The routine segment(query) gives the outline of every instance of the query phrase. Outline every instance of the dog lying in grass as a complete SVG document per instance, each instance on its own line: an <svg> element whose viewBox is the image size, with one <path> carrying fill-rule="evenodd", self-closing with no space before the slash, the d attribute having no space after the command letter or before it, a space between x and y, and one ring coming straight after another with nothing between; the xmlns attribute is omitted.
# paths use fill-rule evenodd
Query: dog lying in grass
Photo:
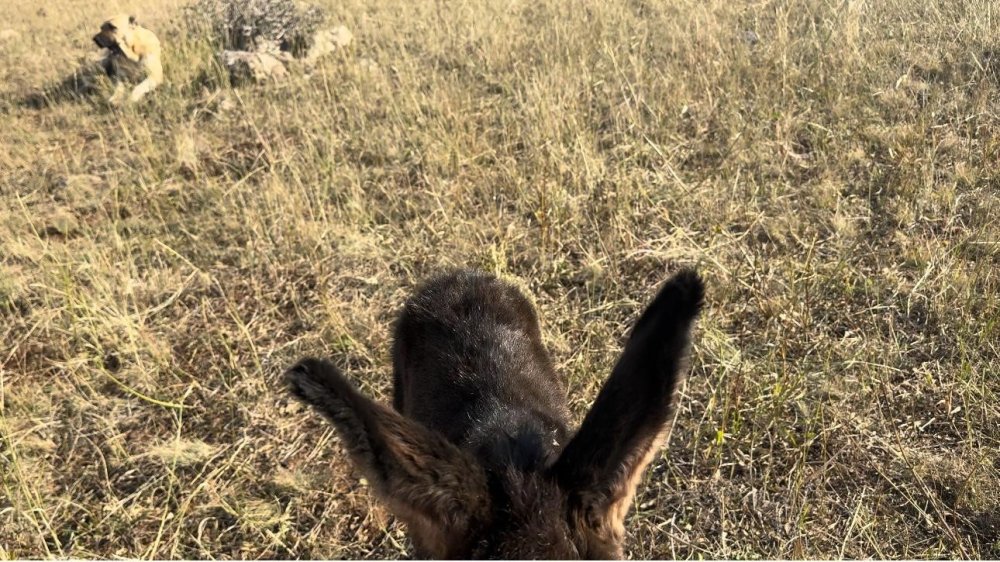
<svg viewBox="0 0 1000 562"><path fill-rule="evenodd" d="M93 37L94 42L99 46L108 50L108 54L101 62L102 68L115 84L115 91L108 101L116 105L120 103L125 91L125 83L143 79L131 92L128 101L137 102L163 82L160 42L154 33L138 24L134 16L120 14L110 18L102 24L100 32Z"/></svg>

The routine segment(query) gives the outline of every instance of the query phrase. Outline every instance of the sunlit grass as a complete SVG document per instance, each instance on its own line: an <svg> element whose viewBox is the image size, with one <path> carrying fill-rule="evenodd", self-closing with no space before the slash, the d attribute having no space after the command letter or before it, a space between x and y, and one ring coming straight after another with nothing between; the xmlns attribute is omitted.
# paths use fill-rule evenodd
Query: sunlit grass
<svg viewBox="0 0 1000 562"><path fill-rule="evenodd" d="M650 471L629 522L631 558L998 557L1000 445L998 197L1000 49L993 2L694 2L343 2L326 6L357 38L351 49L280 85L230 90L218 73L210 46L173 0L105 6L74 0L55 6L10 6L6 23L21 39L0 43L0 492L0 557L192 558L401 557L407 553L403 531L351 471L334 433L281 391L279 372L303 353L331 355L367 393L388 398L390 324L404 298L419 280L446 267L479 267L518 282L536 304L574 413L582 415L607 375L632 320L672 269L695 264L709 283L708 303L668 444ZM167 84L140 106L112 112L98 95L74 99L53 88L93 49L89 39L102 18L119 9L133 12L165 42Z"/></svg>

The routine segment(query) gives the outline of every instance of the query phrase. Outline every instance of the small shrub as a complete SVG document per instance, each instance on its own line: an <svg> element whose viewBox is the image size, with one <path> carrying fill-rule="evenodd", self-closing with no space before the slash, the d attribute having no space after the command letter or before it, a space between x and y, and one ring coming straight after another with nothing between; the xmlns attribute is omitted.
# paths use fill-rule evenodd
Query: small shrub
<svg viewBox="0 0 1000 562"><path fill-rule="evenodd" d="M190 8L192 21L204 22L223 49L253 51L261 45L277 43L282 50L299 56L306 52L311 45L313 35L326 18L325 11L314 5L301 7L292 0L197 0Z"/></svg>

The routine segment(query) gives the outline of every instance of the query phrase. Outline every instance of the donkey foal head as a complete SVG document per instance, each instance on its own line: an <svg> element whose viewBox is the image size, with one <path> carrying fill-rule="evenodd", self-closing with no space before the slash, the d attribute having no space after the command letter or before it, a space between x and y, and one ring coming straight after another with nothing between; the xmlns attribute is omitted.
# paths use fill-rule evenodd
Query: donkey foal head
<svg viewBox="0 0 1000 562"><path fill-rule="evenodd" d="M432 279L407 302L396 326L393 353L395 386L393 409L366 398L331 364L317 359L304 359L285 373L293 392L332 421L353 461L391 511L406 523L418 556L441 558L619 558L623 555L624 520L644 471L662 444L674 389L686 368L691 330L703 302L703 283L695 271L683 270L666 282L633 327L620 358L578 430L570 432L564 392L542 343L534 307L515 287L486 274L462 271Z"/></svg>

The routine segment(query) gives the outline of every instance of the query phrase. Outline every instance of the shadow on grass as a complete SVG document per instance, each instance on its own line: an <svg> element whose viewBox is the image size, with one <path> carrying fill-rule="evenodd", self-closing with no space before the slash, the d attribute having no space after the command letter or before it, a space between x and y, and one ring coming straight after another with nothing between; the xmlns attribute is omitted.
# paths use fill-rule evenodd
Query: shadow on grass
<svg viewBox="0 0 1000 562"><path fill-rule="evenodd" d="M107 56L103 58L81 63L75 70L56 83L44 87L40 90L27 95L22 101L22 106L38 109L63 103L84 101L106 89L106 80L116 77L127 83L138 83L145 75L145 69L141 63L129 60L123 56Z"/></svg>
<svg viewBox="0 0 1000 562"><path fill-rule="evenodd" d="M103 68L99 62L81 64L78 68L57 82L45 86L39 90L28 94L22 98L20 106L32 109L41 109L65 103L77 103L90 100L98 93L106 89L102 84Z"/></svg>

